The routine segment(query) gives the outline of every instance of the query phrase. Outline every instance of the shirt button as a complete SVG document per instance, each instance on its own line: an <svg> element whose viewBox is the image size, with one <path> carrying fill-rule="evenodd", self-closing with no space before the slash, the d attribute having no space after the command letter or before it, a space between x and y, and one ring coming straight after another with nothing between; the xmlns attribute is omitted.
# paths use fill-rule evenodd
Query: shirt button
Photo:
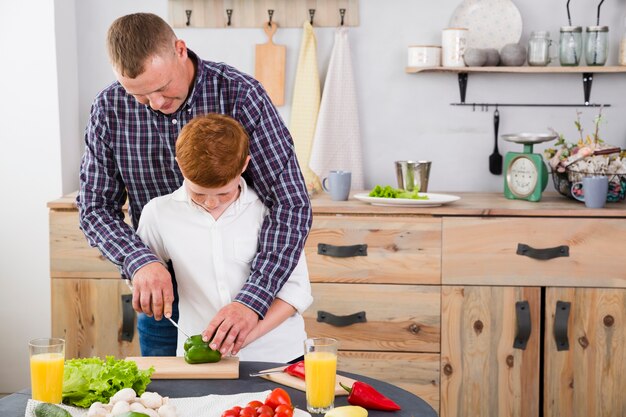
<svg viewBox="0 0 626 417"><path fill-rule="evenodd" d="M190 107L187 111L190 113L192 110Z"/></svg>
<svg viewBox="0 0 626 417"><path fill-rule="evenodd" d="M177 120L178 119L172 119L172 124L174 124L174 125L178 123Z"/></svg>

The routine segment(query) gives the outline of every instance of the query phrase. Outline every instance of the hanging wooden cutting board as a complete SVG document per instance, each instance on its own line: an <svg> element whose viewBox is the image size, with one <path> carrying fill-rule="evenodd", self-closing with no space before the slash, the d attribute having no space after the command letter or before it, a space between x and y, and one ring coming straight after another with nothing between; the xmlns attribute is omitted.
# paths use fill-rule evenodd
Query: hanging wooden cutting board
<svg viewBox="0 0 626 417"><path fill-rule="evenodd" d="M218 362L214 363L192 364L186 363L183 357L127 357L126 360L131 360L136 362L139 369L147 369L153 366L155 370L151 377L153 379L239 379L239 357L224 357Z"/></svg>
<svg viewBox="0 0 626 417"><path fill-rule="evenodd" d="M305 392L305 381L301 379L283 372L278 373L271 373L266 375L262 375L261 377L270 381L290 387ZM355 380L341 375L337 375L336 380L335 395L339 396L348 395L348 392L339 385L339 382L351 388ZM282 366L275 368L267 369L259 372L263 372L279 370L283 370L286 366Z"/></svg>
<svg viewBox="0 0 626 417"><path fill-rule="evenodd" d="M277 24L273 22L262 25L268 37L268 42L264 44L257 44L255 52L255 77L264 87L275 106L282 106L284 103L286 46L274 44L272 39L277 29Z"/></svg>

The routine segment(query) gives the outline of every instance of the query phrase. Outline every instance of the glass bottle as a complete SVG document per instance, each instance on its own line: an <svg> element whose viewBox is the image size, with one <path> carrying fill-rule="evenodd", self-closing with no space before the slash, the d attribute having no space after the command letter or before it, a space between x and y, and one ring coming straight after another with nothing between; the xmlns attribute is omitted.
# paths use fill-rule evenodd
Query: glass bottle
<svg viewBox="0 0 626 417"><path fill-rule="evenodd" d="M588 26L586 29L587 33L585 55L587 65L592 66L601 66L605 64L607 60L608 50L608 33L609 29L608 26Z"/></svg>
<svg viewBox="0 0 626 417"><path fill-rule="evenodd" d="M550 62L549 48L552 42L548 31L535 31L531 33L528 45L528 64L531 66L547 66Z"/></svg>
<svg viewBox="0 0 626 417"><path fill-rule="evenodd" d="M575 66L579 65L582 53L582 27L578 26L563 26L560 29L559 56L561 66Z"/></svg>

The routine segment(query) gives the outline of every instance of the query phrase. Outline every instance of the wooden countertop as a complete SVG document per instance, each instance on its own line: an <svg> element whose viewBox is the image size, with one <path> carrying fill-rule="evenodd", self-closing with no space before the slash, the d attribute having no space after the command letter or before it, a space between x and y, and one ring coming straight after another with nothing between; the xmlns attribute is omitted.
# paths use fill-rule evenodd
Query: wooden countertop
<svg viewBox="0 0 626 417"><path fill-rule="evenodd" d="M362 202L351 197L348 201L332 201L327 193L316 194L312 199L313 212L317 215L334 215L338 214L353 215L365 215L448 216L513 216L536 217L598 217L617 218L626 217L626 202L608 203L604 209L587 209L583 203L566 198L555 192L544 193L542 200L538 202L532 202L517 200L508 200L500 193L448 192L462 198L458 201L437 207L426 207L422 208L377 206ZM55 210L76 210L75 199L77 193L72 193L48 203L49 208ZM351 194L359 193L356 191Z"/></svg>

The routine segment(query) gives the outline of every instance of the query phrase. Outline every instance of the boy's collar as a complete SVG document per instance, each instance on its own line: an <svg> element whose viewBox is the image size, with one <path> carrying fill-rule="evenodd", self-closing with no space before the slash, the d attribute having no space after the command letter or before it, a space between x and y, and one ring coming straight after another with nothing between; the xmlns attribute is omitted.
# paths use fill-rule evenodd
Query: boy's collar
<svg viewBox="0 0 626 417"><path fill-rule="evenodd" d="M240 204L245 205L249 204L255 200L254 193L250 192L246 182L243 177L240 177L240 193L238 197L233 204ZM172 199L176 201L186 202L191 205L194 205L191 200L187 192L186 186L183 181L183 185L177 190L172 193Z"/></svg>

